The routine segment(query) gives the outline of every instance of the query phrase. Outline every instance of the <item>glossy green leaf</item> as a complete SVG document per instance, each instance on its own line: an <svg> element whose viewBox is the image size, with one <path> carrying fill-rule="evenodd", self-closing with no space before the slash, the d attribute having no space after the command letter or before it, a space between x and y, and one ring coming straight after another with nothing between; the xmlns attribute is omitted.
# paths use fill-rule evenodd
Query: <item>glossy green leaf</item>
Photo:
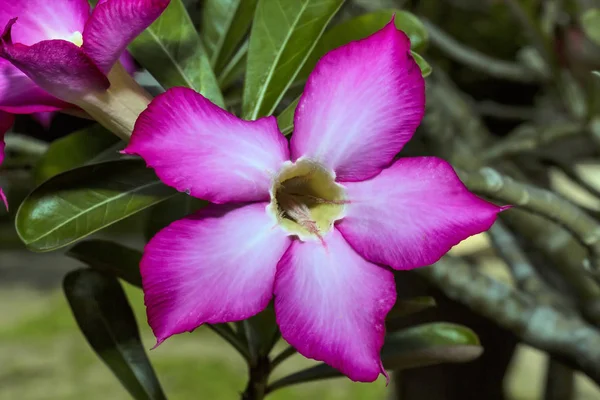
<svg viewBox="0 0 600 400"><path fill-rule="evenodd" d="M251 32L244 90L243 113L246 119L255 119L267 115L271 115L307 59L331 19L342 5L345 0L297 0L291 1L269 0L259 0L256 10Z"/></svg>
<svg viewBox="0 0 600 400"><path fill-rule="evenodd" d="M142 285L139 267L142 255L140 251L126 247L114 242L103 240L95 239L81 242L72 247L66 254L68 256L78 260L97 270L122 279L134 286L139 287Z"/></svg>
<svg viewBox="0 0 600 400"><path fill-rule="evenodd" d="M400 318L408 316L436 306L436 302L434 298L429 296L424 296L422 297L417 297L405 299L398 299L390 312L388 313L387 318L389 320L395 318Z"/></svg>
<svg viewBox="0 0 600 400"><path fill-rule="evenodd" d="M329 29L321 38L310 55L295 81L301 81L306 80L320 58L330 51L352 41L356 41L367 37L378 31L391 21L392 16L395 14L395 24L397 28L404 31L409 37L411 41L411 49L417 51L422 49L426 46L428 39L428 33L424 26L418 18L412 14L401 10L392 9L390 10L381 10L356 17L343 22Z"/></svg>
<svg viewBox="0 0 600 400"><path fill-rule="evenodd" d="M449 323L430 323L395 332L387 335L381 354L381 358L384 366L388 370L400 370L445 363L458 363L471 361L479 356L483 351L478 338L472 330L463 326ZM277 389L295 384L343 376L339 371L323 363L287 376L271 384L268 389L270 392Z"/></svg>
<svg viewBox="0 0 600 400"><path fill-rule="evenodd" d="M593 8L586 11L581 17L581 24L584 31L587 36L596 44L600 45L600 8Z"/></svg>
<svg viewBox="0 0 600 400"><path fill-rule="evenodd" d="M91 269L80 269L67 274L63 283L63 288L70 307L80 329L92 348L116 376L134 399L139 400L162 400L166 398L160 385L142 344L134 315L123 290L115 278Z"/></svg>
<svg viewBox="0 0 600 400"><path fill-rule="evenodd" d="M257 0L208 0L204 1L202 32L202 38L213 69L219 74L234 54L240 43L250 28L256 6Z"/></svg>
<svg viewBox="0 0 600 400"><path fill-rule="evenodd" d="M214 73L212 69L203 44L184 5L181 0L171 0L170 4L161 16L147 29L138 36L129 46L129 50L132 54L154 77L165 89L177 86L183 86L191 88L201 93L219 106L223 106L224 102Z"/></svg>
<svg viewBox="0 0 600 400"><path fill-rule="evenodd" d="M120 142L119 138L114 135L99 124L96 124L81 130L74 132L51 143L47 151L42 158L37 164L34 170L34 180L37 185L58 174L83 165L105 150Z"/></svg>
<svg viewBox="0 0 600 400"><path fill-rule="evenodd" d="M34 190L21 204L16 217L16 229L22 241L33 251L48 251L57 249L70 244L114 223L145 209L178 193L161 183L151 169L146 168L145 163L139 160L119 160L90 165L74 169L55 176Z"/></svg>
<svg viewBox="0 0 600 400"><path fill-rule="evenodd" d="M596 77L600 79L600 71L592 71L592 74Z"/></svg>
<svg viewBox="0 0 600 400"><path fill-rule="evenodd" d="M412 51L411 50L411 54L421 70L421 73L424 78L430 75L432 71L432 69L430 65L418 54Z"/></svg>
<svg viewBox="0 0 600 400"><path fill-rule="evenodd" d="M186 216L208 204L206 201L195 198L184 193L178 193L178 194L152 207L149 212L144 231L146 240L150 239L159 231L171 223Z"/></svg>
<svg viewBox="0 0 600 400"><path fill-rule="evenodd" d="M278 126L281 132L285 135L289 135L293 131L295 110L300 99L299 97L296 99L281 112L277 119Z"/></svg>
<svg viewBox="0 0 600 400"><path fill-rule="evenodd" d="M224 90L233 84L236 80L240 78L244 75L247 59L248 46L249 44L247 40L240 47L236 53L226 66L220 72L218 76L218 82L220 87Z"/></svg>

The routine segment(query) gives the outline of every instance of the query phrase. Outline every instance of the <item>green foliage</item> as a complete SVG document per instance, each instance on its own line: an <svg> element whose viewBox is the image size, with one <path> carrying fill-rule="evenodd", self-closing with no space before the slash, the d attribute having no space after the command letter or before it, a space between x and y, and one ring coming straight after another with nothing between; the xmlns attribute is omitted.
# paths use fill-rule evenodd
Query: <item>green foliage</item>
<svg viewBox="0 0 600 400"><path fill-rule="evenodd" d="M103 151L111 149L114 145L120 142L118 138L99 124L83 129L70 134L53 142L41 160L36 164L34 172L34 181L39 184L58 174L80 166L89 162L99 155ZM114 156L118 155L115 149Z"/></svg>
<svg viewBox="0 0 600 400"><path fill-rule="evenodd" d="M16 217L16 229L22 241L33 251L50 251L63 247L175 195L177 192L161 183L152 170L146 168L145 163L138 160L118 160L80 167L60 174L37 187L21 204Z"/></svg>
<svg viewBox="0 0 600 400"><path fill-rule="evenodd" d="M88 342L98 356L102 359L132 396L135 400L167 400L142 345L138 329L133 312L119 283L114 277L89 269L80 269L71 272L65 276L63 286L65 294L78 325Z"/></svg>
<svg viewBox="0 0 600 400"><path fill-rule="evenodd" d="M228 62L235 53L242 40L249 30L255 11L257 0L206 0L204 6L202 24L202 36L210 61L211 65L218 74L224 69Z"/></svg>
<svg viewBox="0 0 600 400"><path fill-rule="evenodd" d="M251 32L243 98L243 116L249 120L272 114L315 46L330 20L341 6L344 0L302 0L282 2L278 0L259 0L257 7Z"/></svg>
<svg viewBox="0 0 600 400"><path fill-rule="evenodd" d="M132 54L154 77L165 89L177 86L183 86L191 88L201 93L216 104L223 106L224 102L214 73L202 42L181 0L171 0L170 4L163 14L145 31L134 40L128 49Z"/></svg>
<svg viewBox="0 0 600 400"><path fill-rule="evenodd" d="M120 278L134 286L141 288L142 283L139 266L142 256L141 252L106 240L93 239L81 242L72 247L66 254L66 255L76 259L101 272Z"/></svg>
<svg viewBox="0 0 600 400"><path fill-rule="evenodd" d="M594 8L586 11L581 17L581 24L584 31L589 38L598 45L600 45L600 9Z"/></svg>

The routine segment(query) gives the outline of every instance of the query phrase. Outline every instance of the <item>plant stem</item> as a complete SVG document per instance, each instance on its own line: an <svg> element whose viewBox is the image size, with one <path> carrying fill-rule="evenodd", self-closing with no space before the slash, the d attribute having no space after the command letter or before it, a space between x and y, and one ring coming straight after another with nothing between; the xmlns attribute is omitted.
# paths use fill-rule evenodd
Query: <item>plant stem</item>
<svg viewBox="0 0 600 400"><path fill-rule="evenodd" d="M250 366L249 373L249 378L247 386L241 396L241 400L263 400L266 394L267 383L270 370L270 363L268 357L263 357L258 360L255 366Z"/></svg>
<svg viewBox="0 0 600 400"><path fill-rule="evenodd" d="M283 351L274 358L271 364L272 368L273 369L284 361L288 358L296 353L297 351L296 349L290 346Z"/></svg>

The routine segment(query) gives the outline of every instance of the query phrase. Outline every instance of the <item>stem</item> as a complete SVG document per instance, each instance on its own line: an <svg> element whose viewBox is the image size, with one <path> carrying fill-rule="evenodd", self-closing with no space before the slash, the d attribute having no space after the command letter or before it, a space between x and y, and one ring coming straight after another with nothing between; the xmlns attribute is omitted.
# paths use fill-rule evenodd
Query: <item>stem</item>
<svg viewBox="0 0 600 400"><path fill-rule="evenodd" d="M271 363L271 368L274 369L280 364L288 358L296 353L297 351L296 349L290 346L284 350L279 354L275 357Z"/></svg>
<svg viewBox="0 0 600 400"><path fill-rule="evenodd" d="M496 59L462 44L447 34L442 30L425 19L421 20L429 32L431 42L435 45L447 55L454 60L485 73L493 77L519 82L529 83L539 81L540 77L535 74L529 69L517 63Z"/></svg>
<svg viewBox="0 0 600 400"><path fill-rule="evenodd" d="M574 373L572 369L560 363L551 357L548 361L544 396L544 400L570 400L574 398Z"/></svg>
<svg viewBox="0 0 600 400"><path fill-rule="evenodd" d="M247 387L241 396L241 400L261 400L265 398L268 378L270 371L270 366L268 357L263 357L258 360L255 366L251 366L249 372L249 379Z"/></svg>
<svg viewBox="0 0 600 400"><path fill-rule="evenodd" d="M250 354L246 346L240 340L236 335L234 331L229 326L225 324L221 324L213 325L207 324L207 327L211 329L229 343L243 356L245 360L249 362L251 358Z"/></svg>

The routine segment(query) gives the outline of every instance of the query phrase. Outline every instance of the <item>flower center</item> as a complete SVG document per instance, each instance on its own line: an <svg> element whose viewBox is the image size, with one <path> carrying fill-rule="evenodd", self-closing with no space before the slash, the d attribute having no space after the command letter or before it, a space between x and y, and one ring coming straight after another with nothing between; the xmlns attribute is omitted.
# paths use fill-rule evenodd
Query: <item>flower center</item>
<svg viewBox="0 0 600 400"><path fill-rule="evenodd" d="M293 163L289 162L284 165L276 177L270 192L271 196L271 201L268 207L268 212L275 216L279 225L289 234L298 236L301 240L320 239L332 229L333 223L343 217L344 206L346 202L344 188L335 182L334 173L317 163L306 159L300 159Z"/></svg>
<svg viewBox="0 0 600 400"><path fill-rule="evenodd" d="M70 37L66 39L66 40L71 42L76 45L76 46L81 47L83 43L83 37L81 32L77 31L75 31Z"/></svg>

